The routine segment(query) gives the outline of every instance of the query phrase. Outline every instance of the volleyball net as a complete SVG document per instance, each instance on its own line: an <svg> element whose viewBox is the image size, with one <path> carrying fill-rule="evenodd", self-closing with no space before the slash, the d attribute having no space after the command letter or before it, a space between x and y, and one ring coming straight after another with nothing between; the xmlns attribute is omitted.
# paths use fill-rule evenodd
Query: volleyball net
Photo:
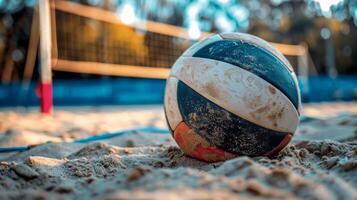
<svg viewBox="0 0 357 200"><path fill-rule="evenodd" d="M126 24L121 21L116 13L97 8L66 1L53 1L51 8L51 17L55 18L52 23L54 50L53 54L54 58L52 69L55 70L84 73L108 75L153 78L164 78L168 75L169 69L175 61L188 47L192 45L195 41L190 39L187 31L183 28L157 22L137 20L131 24ZM204 34L203 37L209 34Z"/></svg>
<svg viewBox="0 0 357 200"><path fill-rule="evenodd" d="M45 101L52 96L50 89L45 88L50 87L52 80L51 70L77 73L146 78L158 78L162 79L167 77L171 67L177 58L188 48L195 42L210 35L212 33L201 33L200 37L195 40L191 38L187 29L180 27L162 23L145 20L136 20L129 24L122 21L116 12L68 1L58 0L40 0L40 22L41 48L41 63L41 75L43 83L41 89L42 101ZM309 74L309 65L311 64L306 45L291 45L275 43L270 43L286 56L292 63L298 75L305 75ZM42 112L50 112L51 108L42 108ZM41 103L52 107L52 101L46 103ZM48 4L48 7L41 5L41 4ZM45 26L50 26L48 31Z"/></svg>

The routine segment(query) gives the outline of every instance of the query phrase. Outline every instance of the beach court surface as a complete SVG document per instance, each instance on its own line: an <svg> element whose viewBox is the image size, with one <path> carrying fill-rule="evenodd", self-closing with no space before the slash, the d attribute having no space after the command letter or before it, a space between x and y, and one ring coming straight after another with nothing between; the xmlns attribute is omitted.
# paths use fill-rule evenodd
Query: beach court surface
<svg viewBox="0 0 357 200"><path fill-rule="evenodd" d="M18 198L42 199L195 199L278 198L339 199L355 199L357 195L357 102L337 103L304 104L302 121L290 145L277 155L271 158L265 157L240 157L224 162L208 164L185 156L176 145L170 134L146 133L136 132L113 138L84 144L70 143L76 139L111 132L116 132L127 129L151 126L166 128L162 106L102 107L62 107L56 108L53 116L43 116L34 108L27 109L21 108L1 109L0 114L0 146L12 146L37 145L26 151L0 154L0 199Z"/></svg>

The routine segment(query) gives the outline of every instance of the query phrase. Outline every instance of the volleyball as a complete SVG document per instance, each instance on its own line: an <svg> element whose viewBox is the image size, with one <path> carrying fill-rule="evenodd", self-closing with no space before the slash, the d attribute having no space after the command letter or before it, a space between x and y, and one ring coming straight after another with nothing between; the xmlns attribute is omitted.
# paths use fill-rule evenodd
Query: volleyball
<svg viewBox="0 0 357 200"><path fill-rule="evenodd" d="M212 162L226 160L238 156L268 156L278 153L289 143L299 123L299 112L301 105L300 93L296 76L291 65L285 57L271 45L264 40L252 35L240 33L224 33L211 36L206 39L195 44L185 51L175 62L167 79L164 100L164 107L167 123L174 139L183 152L189 156L207 162Z"/></svg>

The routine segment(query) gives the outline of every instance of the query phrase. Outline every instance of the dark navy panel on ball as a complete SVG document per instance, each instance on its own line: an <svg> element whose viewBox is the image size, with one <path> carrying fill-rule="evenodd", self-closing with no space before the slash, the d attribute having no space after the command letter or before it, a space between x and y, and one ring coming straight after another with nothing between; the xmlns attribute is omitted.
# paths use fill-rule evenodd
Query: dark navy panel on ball
<svg viewBox="0 0 357 200"><path fill-rule="evenodd" d="M222 108L199 94L181 81L178 82L177 98L179 109L184 120L190 128L191 128L198 134L212 144L228 152L240 155L248 155L253 156L262 155L270 151L279 145L283 139L288 133L279 132L261 127L238 116Z"/></svg>
<svg viewBox="0 0 357 200"><path fill-rule="evenodd" d="M220 40L212 43L202 48L195 53L192 57L198 57L207 58L229 63L235 65L244 69L262 78L273 85L277 88L288 97L297 110L299 104L297 87L295 82L289 71L285 66L283 62L281 61L275 56L268 51L264 49L242 41L238 40Z"/></svg>

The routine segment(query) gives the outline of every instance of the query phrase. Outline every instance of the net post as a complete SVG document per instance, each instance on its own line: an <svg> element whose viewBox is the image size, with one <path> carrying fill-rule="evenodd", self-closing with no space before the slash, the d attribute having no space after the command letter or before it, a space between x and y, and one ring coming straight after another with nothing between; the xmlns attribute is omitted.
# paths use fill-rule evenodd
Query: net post
<svg viewBox="0 0 357 200"><path fill-rule="evenodd" d="M51 30L50 7L50 0L38 0L39 9L40 29L40 75L39 92L41 104L41 113L46 114L51 114L53 108L52 85L51 61Z"/></svg>

